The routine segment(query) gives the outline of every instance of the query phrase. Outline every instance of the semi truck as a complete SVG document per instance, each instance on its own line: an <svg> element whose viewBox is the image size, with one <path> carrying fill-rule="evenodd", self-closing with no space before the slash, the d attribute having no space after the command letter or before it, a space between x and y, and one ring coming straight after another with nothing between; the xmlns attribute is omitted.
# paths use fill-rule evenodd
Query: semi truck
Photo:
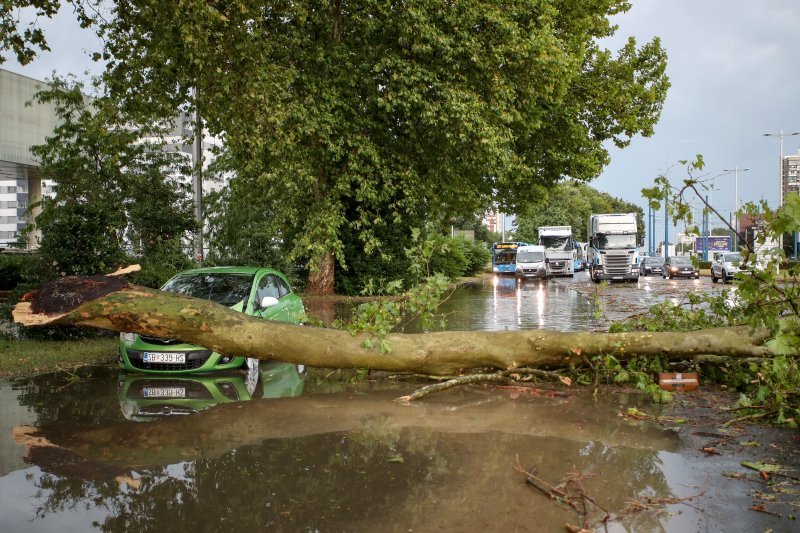
<svg viewBox="0 0 800 533"><path fill-rule="evenodd" d="M589 216L587 256L590 276L595 283L602 280L637 281L639 275L638 264L639 258L637 236L637 219L635 213L617 213L613 214L593 214Z"/></svg>
<svg viewBox="0 0 800 533"><path fill-rule="evenodd" d="M545 247L546 255L548 262L548 276L574 276L574 261L577 255L574 247L571 226L544 226L538 228L538 244Z"/></svg>

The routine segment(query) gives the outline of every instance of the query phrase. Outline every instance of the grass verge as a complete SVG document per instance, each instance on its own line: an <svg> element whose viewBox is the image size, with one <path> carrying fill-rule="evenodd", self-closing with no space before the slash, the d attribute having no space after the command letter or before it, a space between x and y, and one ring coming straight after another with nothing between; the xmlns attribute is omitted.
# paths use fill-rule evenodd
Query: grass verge
<svg viewBox="0 0 800 533"><path fill-rule="evenodd" d="M26 375L49 372L73 368L86 365L107 364L115 363L118 339L115 337L66 341L12 340L0 340L0 376Z"/></svg>

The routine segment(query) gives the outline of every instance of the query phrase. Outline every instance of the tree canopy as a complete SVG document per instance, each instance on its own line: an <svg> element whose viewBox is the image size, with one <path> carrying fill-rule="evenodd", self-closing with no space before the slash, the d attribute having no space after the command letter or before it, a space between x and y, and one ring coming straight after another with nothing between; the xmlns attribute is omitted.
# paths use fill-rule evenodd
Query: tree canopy
<svg viewBox="0 0 800 533"><path fill-rule="evenodd" d="M165 149L162 129L157 126L138 127L108 98L91 99L84 95L81 84L57 78L35 96L41 102L53 102L60 123L45 143L32 148L43 178L53 180L56 197L44 197L42 211L35 223L43 234L39 250L44 262L61 275L86 274L112 270L132 253L145 262L154 258L165 261L172 255L181 256L181 242L194 227L193 211L187 179L189 160L175 149Z"/></svg>
<svg viewBox="0 0 800 533"><path fill-rule="evenodd" d="M558 185L536 197L530 199L523 212L517 216L516 223L517 228L515 234L518 240L537 243L538 235L537 231L540 226L563 225L571 225L574 238L580 241L585 241L589 215L595 213L636 213L638 224L638 240L642 241L644 236L643 211L641 207L612 196L580 182L568 181Z"/></svg>
<svg viewBox="0 0 800 533"><path fill-rule="evenodd" d="M233 0L166 3L154 0L114 1L101 16L92 17L89 8L77 12L104 37L105 85L128 112L142 116L173 116L176 110L199 108L211 133L224 138L228 170L235 172L242 191L254 191L274 208L274 221L293 237L292 256L310 266L310 290L332 291L336 264L346 268L345 229L355 236L362 254L379 252L393 225L419 226L408 221L445 222L497 203L508 213L565 177L586 181L598 175L609 159L607 143L626 146L634 134L651 135L669 84L665 73L666 55L657 38L640 46L632 38L616 53L602 48L599 41L617 31L608 18L630 8L627 0L545 0L499 4L480 0L447 3L427 1L317 0L306 2ZM35 5L38 1L15 0L12 4Z"/></svg>

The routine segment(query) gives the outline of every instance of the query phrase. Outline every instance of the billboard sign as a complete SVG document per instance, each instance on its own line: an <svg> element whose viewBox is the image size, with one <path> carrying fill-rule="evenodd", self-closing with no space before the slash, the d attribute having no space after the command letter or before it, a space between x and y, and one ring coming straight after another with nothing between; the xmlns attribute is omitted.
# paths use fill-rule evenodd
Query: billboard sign
<svg viewBox="0 0 800 533"><path fill-rule="evenodd" d="M695 237L695 253L702 253L706 251L705 245L707 238L709 252L719 252L730 251L731 239L729 236L710 236L706 237Z"/></svg>

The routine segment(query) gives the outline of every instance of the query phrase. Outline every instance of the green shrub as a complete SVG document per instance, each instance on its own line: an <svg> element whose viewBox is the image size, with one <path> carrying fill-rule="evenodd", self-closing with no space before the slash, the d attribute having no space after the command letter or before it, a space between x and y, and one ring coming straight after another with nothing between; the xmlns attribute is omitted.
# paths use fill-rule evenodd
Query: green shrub
<svg viewBox="0 0 800 533"><path fill-rule="evenodd" d="M491 260L491 251L481 242L464 240L466 245L465 249L467 260L467 267L464 273L465 276L473 276L484 271Z"/></svg>
<svg viewBox="0 0 800 533"><path fill-rule="evenodd" d="M23 281L23 272L26 262L30 261L31 256L22 254L0 254L0 290L12 290Z"/></svg>
<svg viewBox="0 0 800 533"><path fill-rule="evenodd" d="M431 272L436 273L440 273L452 280L463 276L467 269L468 261L465 249L467 245L464 239L454 239L440 235L434 237L438 251L431 257L430 268Z"/></svg>

